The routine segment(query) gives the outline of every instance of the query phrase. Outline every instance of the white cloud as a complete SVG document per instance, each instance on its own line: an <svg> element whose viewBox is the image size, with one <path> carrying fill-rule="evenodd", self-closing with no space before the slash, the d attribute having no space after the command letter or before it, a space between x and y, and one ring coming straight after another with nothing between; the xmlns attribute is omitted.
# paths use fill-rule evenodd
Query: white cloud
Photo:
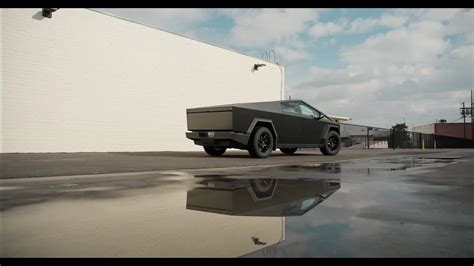
<svg viewBox="0 0 474 266"><path fill-rule="evenodd" d="M433 9L400 9L396 11L396 14L402 16L408 16L412 22L421 21L433 21L446 24L445 31L446 35L450 35L466 33L472 33L472 29L474 28L474 9L464 9L437 8Z"/></svg>
<svg viewBox="0 0 474 266"><path fill-rule="evenodd" d="M354 20L350 23L350 27L348 31L352 33L361 33L368 32L378 27L396 28L400 27L406 23L408 19L408 16L403 16L391 14L384 14L379 18L358 18Z"/></svg>
<svg viewBox="0 0 474 266"><path fill-rule="evenodd" d="M344 18L338 21L334 22L316 23L310 30L310 35L317 39L322 37L333 36L341 34L352 34L365 33L373 30L380 27L391 28L397 28L402 26L408 21L409 17L405 15L393 14L388 14L388 13L376 18L365 18L359 17L355 19L350 22Z"/></svg>
<svg viewBox="0 0 474 266"><path fill-rule="evenodd" d="M338 22L340 23L334 22L329 22L325 23L319 23L313 26L309 31L310 35L315 38L319 38L338 34L339 33L343 32L347 22Z"/></svg>
<svg viewBox="0 0 474 266"><path fill-rule="evenodd" d="M178 33L186 32L190 32L190 28L195 28L198 24L207 20L210 18L210 14L209 10L203 9L181 8L109 8L107 9L96 9L97 11L108 13L147 25L170 31L174 31Z"/></svg>
<svg viewBox="0 0 474 266"><path fill-rule="evenodd" d="M250 47L261 47L276 42L284 41L297 35L307 28L309 23L318 19L319 10L311 9L264 9L260 10L236 11L229 10L225 12L232 17L234 21L234 25L230 33L230 40L235 46Z"/></svg>
<svg viewBox="0 0 474 266"><path fill-rule="evenodd" d="M403 26L408 20L409 19L408 16L395 15L391 14L384 14L379 20L381 25L390 28L395 28Z"/></svg>
<svg viewBox="0 0 474 266"><path fill-rule="evenodd" d="M462 41L467 44L473 44L474 14L473 8L468 10L459 10L455 14L448 22L447 20L446 33L448 35L452 35L459 34Z"/></svg>
<svg viewBox="0 0 474 266"><path fill-rule="evenodd" d="M306 60L310 60L311 58L311 54L301 49L293 49L285 47L276 47L275 50L277 57L278 55L277 62L278 62L280 58L284 60L284 62L289 63L296 61Z"/></svg>
<svg viewBox="0 0 474 266"><path fill-rule="evenodd" d="M421 62L433 58L439 54L443 53L449 46L448 42L443 39L443 26L441 23L432 21L424 21L414 23L408 26L385 33L372 36L362 43L346 51L341 56L351 64L378 64L387 65L387 63L406 63Z"/></svg>
<svg viewBox="0 0 474 266"><path fill-rule="evenodd" d="M474 44L473 44L457 48L452 50L451 53L454 56L458 58L469 58L474 60Z"/></svg>
<svg viewBox="0 0 474 266"><path fill-rule="evenodd" d="M309 84L314 87L321 87L338 85L351 84L368 81L370 77L366 73L362 73L354 69L349 68L343 69L332 69L316 67L311 67L310 71L312 78ZM304 86L305 84L301 84Z"/></svg>
<svg viewBox="0 0 474 266"><path fill-rule="evenodd" d="M358 33L367 32L379 26L380 22L378 19L370 18L357 18L350 23L350 27L347 31L353 33Z"/></svg>
<svg viewBox="0 0 474 266"><path fill-rule="evenodd" d="M461 10L457 9L449 8L434 8L432 9L426 9L422 10L424 11L422 15L419 17L422 19L432 20L441 21L445 21L450 20L456 16Z"/></svg>

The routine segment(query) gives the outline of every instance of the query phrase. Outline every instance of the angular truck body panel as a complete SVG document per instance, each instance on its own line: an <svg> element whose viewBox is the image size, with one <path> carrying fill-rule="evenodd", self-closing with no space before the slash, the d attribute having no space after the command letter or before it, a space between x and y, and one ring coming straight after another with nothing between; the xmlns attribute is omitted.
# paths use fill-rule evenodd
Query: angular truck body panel
<svg viewBox="0 0 474 266"><path fill-rule="evenodd" d="M233 115L232 111L206 111L204 112L193 112L187 114L187 124L188 130L193 131L199 131L203 130L207 131L214 130L222 130L233 131Z"/></svg>

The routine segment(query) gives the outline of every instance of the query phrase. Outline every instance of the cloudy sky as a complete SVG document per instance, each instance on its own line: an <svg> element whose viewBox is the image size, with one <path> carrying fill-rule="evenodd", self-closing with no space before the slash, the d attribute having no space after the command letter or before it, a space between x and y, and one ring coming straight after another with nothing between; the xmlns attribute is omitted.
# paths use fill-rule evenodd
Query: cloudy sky
<svg viewBox="0 0 474 266"><path fill-rule="evenodd" d="M277 62L283 65L286 71L286 96L303 99L329 114L352 117L352 123L384 127L388 127L405 119L409 126L430 123L442 118L452 122L460 117L459 108L463 101L470 105L470 91L474 86L474 10L470 9L100 9L100 11L230 49L260 58L263 51L275 50Z"/></svg>

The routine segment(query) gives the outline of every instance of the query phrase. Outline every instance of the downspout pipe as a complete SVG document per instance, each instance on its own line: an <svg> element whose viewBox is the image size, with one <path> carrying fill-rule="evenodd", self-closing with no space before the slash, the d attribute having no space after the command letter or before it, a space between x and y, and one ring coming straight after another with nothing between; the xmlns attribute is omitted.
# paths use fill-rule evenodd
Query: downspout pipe
<svg viewBox="0 0 474 266"><path fill-rule="evenodd" d="M284 92L285 80L284 69L280 64L276 63L277 66L279 67L281 75L281 81L280 96L280 100L284 100Z"/></svg>

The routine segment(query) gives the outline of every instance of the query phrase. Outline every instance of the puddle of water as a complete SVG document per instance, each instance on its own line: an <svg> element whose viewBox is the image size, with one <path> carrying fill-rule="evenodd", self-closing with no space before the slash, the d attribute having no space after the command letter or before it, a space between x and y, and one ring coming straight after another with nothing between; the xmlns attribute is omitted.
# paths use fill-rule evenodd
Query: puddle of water
<svg viewBox="0 0 474 266"><path fill-rule="evenodd" d="M108 186L110 187L105 186L103 187L92 187L84 188L70 189L65 191L68 192L91 192L104 191L115 190L119 188L120 187Z"/></svg>
<svg viewBox="0 0 474 266"><path fill-rule="evenodd" d="M50 186L50 188L66 188L78 186L78 184L70 183L65 183L67 184L62 184Z"/></svg>
<svg viewBox="0 0 474 266"><path fill-rule="evenodd" d="M474 239L474 214L469 203L445 200L442 204L425 195L453 193L452 187L405 183L403 174L412 169L450 164L453 160L427 159L416 158L395 160L360 160L347 162L297 165L209 171L175 172L156 177L144 175L134 177L77 179L74 183L40 182L2 191L1 200L2 241L4 245L0 253L1 257L232 257L249 256L266 257L305 256L309 257L398 256L472 256ZM462 193L463 197L473 197Z"/></svg>
<svg viewBox="0 0 474 266"><path fill-rule="evenodd" d="M24 188L25 187L15 186L0 186L0 191L16 190Z"/></svg>

